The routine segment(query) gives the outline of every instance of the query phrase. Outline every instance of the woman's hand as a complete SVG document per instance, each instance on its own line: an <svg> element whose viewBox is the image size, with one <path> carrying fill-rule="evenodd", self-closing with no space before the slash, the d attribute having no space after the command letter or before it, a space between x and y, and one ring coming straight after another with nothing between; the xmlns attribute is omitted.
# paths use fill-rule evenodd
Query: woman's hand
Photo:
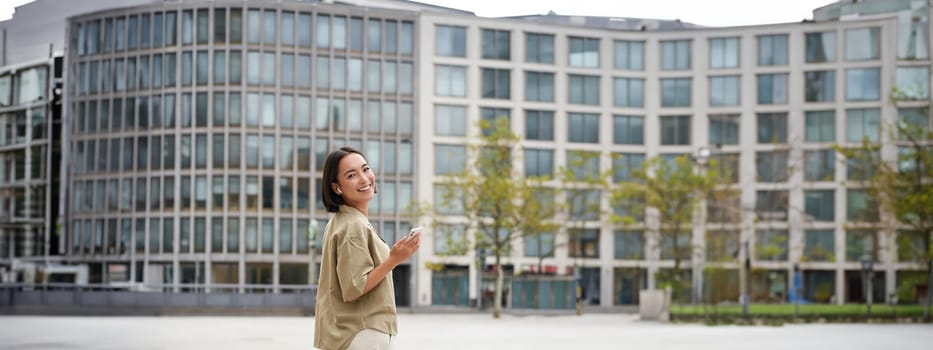
<svg viewBox="0 0 933 350"><path fill-rule="evenodd" d="M420 246L421 236L420 230L413 235L407 235L396 242L391 249L389 258L397 263L403 262L416 252Z"/></svg>

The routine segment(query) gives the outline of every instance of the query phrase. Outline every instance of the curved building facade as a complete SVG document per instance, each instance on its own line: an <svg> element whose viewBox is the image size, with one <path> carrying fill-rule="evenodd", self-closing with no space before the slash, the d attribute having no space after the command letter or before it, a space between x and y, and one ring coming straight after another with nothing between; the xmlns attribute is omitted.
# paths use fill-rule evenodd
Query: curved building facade
<svg viewBox="0 0 933 350"><path fill-rule="evenodd" d="M246 291L309 284L316 240L318 249L327 214L318 200L323 159L329 150L346 145L362 150L378 172L380 195L369 210L374 223L388 241L411 226L403 210L413 198L416 42L415 16L410 12L316 3L277 1L168 2L90 13L70 18L68 30L68 107L70 136L67 223L69 232L67 260L90 265L90 283L127 283L172 290L200 287ZM395 278L408 278L407 266Z"/></svg>

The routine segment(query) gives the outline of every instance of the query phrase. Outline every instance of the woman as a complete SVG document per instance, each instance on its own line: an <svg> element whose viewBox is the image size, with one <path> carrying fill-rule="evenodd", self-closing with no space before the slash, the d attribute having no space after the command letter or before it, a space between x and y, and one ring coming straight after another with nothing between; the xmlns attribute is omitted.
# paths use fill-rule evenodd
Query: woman
<svg viewBox="0 0 933 350"><path fill-rule="evenodd" d="M392 335L398 334L392 269L413 255L420 245L420 235L406 236L398 241L390 250L385 242L375 231L368 219L368 205L376 191L374 173L367 163L362 153L352 148L345 147L329 154L323 166L322 199L325 209L334 214L326 226L321 259L321 268L316 301L314 346L326 350L389 349Z"/></svg>

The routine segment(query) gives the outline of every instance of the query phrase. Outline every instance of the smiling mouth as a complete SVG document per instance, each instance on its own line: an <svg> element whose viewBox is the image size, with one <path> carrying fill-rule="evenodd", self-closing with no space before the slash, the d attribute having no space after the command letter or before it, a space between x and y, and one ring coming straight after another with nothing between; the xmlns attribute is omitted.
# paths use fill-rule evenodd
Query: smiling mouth
<svg viewBox="0 0 933 350"><path fill-rule="evenodd" d="M365 187L358 190L358 192L364 192L369 191L372 187L372 185L369 185Z"/></svg>

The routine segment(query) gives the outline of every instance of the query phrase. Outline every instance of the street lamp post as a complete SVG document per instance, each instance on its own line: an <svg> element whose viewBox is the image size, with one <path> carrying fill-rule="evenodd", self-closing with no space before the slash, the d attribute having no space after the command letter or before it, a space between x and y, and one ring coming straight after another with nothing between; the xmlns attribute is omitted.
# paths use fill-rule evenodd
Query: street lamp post
<svg viewBox="0 0 933 350"><path fill-rule="evenodd" d="M748 279L750 278L749 274L750 266L750 256L749 243L747 239L743 243L745 253L745 257L744 263L742 267L742 276L745 276L741 280L741 297L742 312L743 316L748 316L749 308L749 302L748 287L749 283Z"/></svg>
<svg viewBox="0 0 933 350"><path fill-rule="evenodd" d="M866 254L862 257L861 261L861 265L863 274L863 281L865 294L866 296L867 316L871 318L871 310L873 295L872 281L873 275L873 261L872 257Z"/></svg>

